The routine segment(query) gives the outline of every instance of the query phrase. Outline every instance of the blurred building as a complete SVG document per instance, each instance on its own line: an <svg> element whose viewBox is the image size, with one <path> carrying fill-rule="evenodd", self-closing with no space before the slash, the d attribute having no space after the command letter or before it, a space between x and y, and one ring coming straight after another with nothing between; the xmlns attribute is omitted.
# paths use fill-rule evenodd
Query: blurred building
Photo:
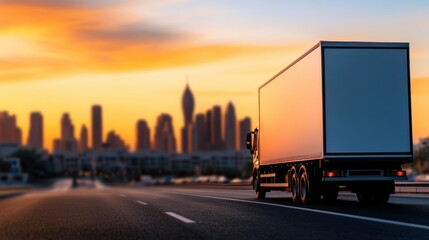
<svg viewBox="0 0 429 240"><path fill-rule="evenodd" d="M240 149L246 149L246 143L247 133L251 131L251 119L248 117L246 117L239 122L239 143Z"/></svg>
<svg viewBox="0 0 429 240"><path fill-rule="evenodd" d="M197 114L195 118L195 122L192 126L192 132L191 130L192 135L191 139L191 143L192 149L191 147L191 152L197 152L206 151L207 149L208 141L207 143L206 132L205 126L206 128L205 118L204 114Z"/></svg>
<svg viewBox="0 0 429 240"><path fill-rule="evenodd" d="M168 114L164 114L159 115L158 117L156 125L155 134L155 144L154 148L158 151L172 153L176 152L176 142L172 121L172 117Z"/></svg>
<svg viewBox="0 0 429 240"><path fill-rule="evenodd" d="M61 120L61 149L62 151L71 152L76 152L77 150L77 141L75 137L74 130L74 126L70 117L68 113L64 113Z"/></svg>
<svg viewBox="0 0 429 240"><path fill-rule="evenodd" d="M30 115L30 126L29 133L27 141L27 146L31 148L38 149L43 149L43 117L41 113L39 112L32 112Z"/></svg>
<svg viewBox="0 0 429 240"><path fill-rule="evenodd" d="M52 155L55 174L59 174L76 171L94 171L99 174L116 175L116 176L125 172L129 174L134 171L140 174L150 174L163 175L167 174L188 175L213 174L221 175L232 171L240 173L244 171L246 167L252 164L252 155L247 151L222 151L200 152L185 154L168 153L163 151L150 151L129 153L128 151L118 150L107 150L96 152L87 152L83 154L58 152Z"/></svg>
<svg viewBox="0 0 429 240"><path fill-rule="evenodd" d="M128 150L128 147L123 139L114 131L109 131L106 138L106 142L103 145L103 149L106 150Z"/></svg>
<svg viewBox="0 0 429 240"><path fill-rule="evenodd" d="M233 102L229 102L227 108L225 116L225 130L224 134L225 138L225 149L228 150L236 150L236 118L235 109L232 103Z"/></svg>
<svg viewBox="0 0 429 240"><path fill-rule="evenodd" d="M2 111L4 112L0 112L0 143L12 143L19 144L19 146L22 142L22 132L20 128L16 126L16 116L14 115L9 115L7 111Z"/></svg>
<svg viewBox="0 0 429 240"><path fill-rule="evenodd" d="M18 186L26 184L28 180L28 173L23 173L21 167L21 162L19 158L14 158L8 157L10 158L4 158L3 160L3 164L9 165L10 170L7 172L2 172L0 168L0 187L2 186L6 186L10 187L14 186Z"/></svg>
<svg viewBox="0 0 429 240"><path fill-rule="evenodd" d="M88 148L88 130L86 126L84 125L82 125L80 133L79 144L79 152L85 152Z"/></svg>
<svg viewBox="0 0 429 240"><path fill-rule="evenodd" d="M61 140L61 139L60 139L57 138L53 140L53 149L54 153L56 153L62 151Z"/></svg>
<svg viewBox="0 0 429 240"><path fill-rule="evenodd" d="M138 120L136 128L137 141L136 146L136 151L146 151L150 150L150 130L145 120Z"/></svg>
<svg viewBox="0 0 429 240"><path fill-rule="evenodd" d="M93 104L91 114L92 112L92 119L91 117L92 124L91 128L92 132L92 149L95 151L101 150L102 144L103 127L102 120L102 107L99 105L94 105Z"/></svg>
<svg viewBox="0 0 429 240"><path fill-rule="evenodd" d="M208 151L213 149L212 134L212 130L213 126L212 121L212 110L207 110L205 120L205 137L206 141L205 146L205 150Z"/></svg>
<svg viewBox="0 0 429 240"><path fill-rule="evenodd" d="M212 110L211 135L212 150L221 150L223 149L222 132L222 118L221 107L219 106L214 106Z"/></svg>
<svg viewBox="0 0 429 240"><path fill-rule="evenodd" d="M182 152L186 153L191 152L191 151L192 146L188 144L193 142L190 138L193 136L190 134L192 131L192 124L194 108L195 104L193 95L190 89L188 84L187 83L182 99L182 108L184 116L184 125L181 130L181 136Z"/></svg>

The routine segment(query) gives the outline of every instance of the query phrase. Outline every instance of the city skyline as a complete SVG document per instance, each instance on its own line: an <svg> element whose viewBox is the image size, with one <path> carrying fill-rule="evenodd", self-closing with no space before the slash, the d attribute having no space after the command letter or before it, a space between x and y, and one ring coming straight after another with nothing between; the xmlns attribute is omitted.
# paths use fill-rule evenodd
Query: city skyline
<svg viewBox="0 0 429 240"><path fill-rule="evenodd" d="M86 125L91 136L91 114L88 108L95 104L103 105L103 130L120 129L121 137L134 148L136 141L135 120L145 118L149 127L154 130L158 114L163 111L171 114L178 148L181 148L181 128L185 126L180 101L185 83L190 84L198 101L194 109L195 113L205 112L215 104L220 104L224 110L230 100L235 104L237 120L250 115L254 128L257 123L257 88L321 40L356 41L410 42L410 54L414 143L429 135L429 107L429 48L426 28L429 3L425 1L397 2L385 1L365 1L297 2L273 1L269 4L258 1L168 1L99 1L92 3L65 0L60 2L43 0L33 1L21 0L0 2L0 76L2 109L17 116L17 125L22 129L22 140L27 141L30 125L28 118L30 112L37 111L44 113L44 147L52 148L52 139L61 136L59 120L64 112L70 112L77 131L82 124Z"/></svg>
<svg viewBox="0 0 429 240"><path fill-rule="evenodd" d="M110 130L106 134L103 130L103 106L95 104L90 107L91 115L91 137L85 123L81 125L80 131L76 128L72 118L72 114L64 111L60 120L60 136L51 140L51 145L43 145L44 134L43 113L34 111L30 113L30 126L27 143L22 141L22 132L16 124L17 119L15 115L11 115L7 112L0 112L0 142L20 144L35 149L46 149L52 152L83 152L87 150L98 151L110 149L124 149L136 151L158 151L187 153L205 151L228 150L237 150L244 147L236 142L242 140L243 131L247 132L251 130L249 117L237 121L235 114L235 108L231 100L222 112L222 106L216 105L200 113L194 113L193 109L196 101L187 82L182 99L182 108L185 125L181 128L180 135L176 135L173 118L169 113L159 113L153 132L145 119L136 119L135 131L136 141L131 143L123 139L116 129ZM248 121L248 125L242 126L240 121ZM178 147L178 142L182 144L182 148ZM182 138L181 142L176 139ZM92 144L88 145L90 139Z"/></svg>

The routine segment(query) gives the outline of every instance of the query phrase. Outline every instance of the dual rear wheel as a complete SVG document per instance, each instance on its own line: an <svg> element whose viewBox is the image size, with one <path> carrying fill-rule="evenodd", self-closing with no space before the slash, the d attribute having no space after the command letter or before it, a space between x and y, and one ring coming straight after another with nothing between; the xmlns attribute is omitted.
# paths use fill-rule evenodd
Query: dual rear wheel
<svg viewBox="0 0 429 240"><path fill-rule="evenodd" d="M292 197L294 202L301 202L305 204L316 202L320 199L321 194L319 188L320 190L320 183L317 179L311 172L311 168L301 165L298 170L296 167L292 167L291 171L291 187Z"/></svg>

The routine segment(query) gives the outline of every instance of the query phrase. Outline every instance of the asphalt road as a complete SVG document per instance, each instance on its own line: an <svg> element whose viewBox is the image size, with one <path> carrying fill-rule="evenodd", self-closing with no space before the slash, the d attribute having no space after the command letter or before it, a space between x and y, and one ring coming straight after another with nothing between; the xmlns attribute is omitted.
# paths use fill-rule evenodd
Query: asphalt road
<svg viewBox="0 0 429 240"><path fill-rule="evenodd" d="M290 194L282 192L267 193L267 199L262 201L255 200L253 191L241 188L198 186L172 187L116 188L105 187L97 183L86 183L75 189L70 188L70 181L60 181L50 190L40 190L0 199L0 239L219 239L361 239L429 239L429 195L394 195L386 206L361 206L353 194L341 193L338 201L331 204L323 203L307 206L293 203Z"/></svg>

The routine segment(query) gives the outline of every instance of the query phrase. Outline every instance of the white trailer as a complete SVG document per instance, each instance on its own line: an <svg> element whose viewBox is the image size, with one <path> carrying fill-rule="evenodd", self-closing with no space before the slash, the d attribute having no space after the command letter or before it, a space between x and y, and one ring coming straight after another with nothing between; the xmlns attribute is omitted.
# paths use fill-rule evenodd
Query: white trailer
<svg viewBox="0 0 429 240"><path fill-rule="evenodd" d="M353 42L334 42L322 41L315 46L268 81L259 88L259 127L253 132L248 134L248 147L254 155L254 164L253 185L258 198L264 198L266 192L273 190L291 190L294 201L301 201L305 203L322 198L328 200L336 199L340 187L356 193L360 202L387 202L391 193L394 193L394 180L406 180L405 172L401 168L401 164L412 162L412 137L410 91L409 54L409 43Z"/></svg>

